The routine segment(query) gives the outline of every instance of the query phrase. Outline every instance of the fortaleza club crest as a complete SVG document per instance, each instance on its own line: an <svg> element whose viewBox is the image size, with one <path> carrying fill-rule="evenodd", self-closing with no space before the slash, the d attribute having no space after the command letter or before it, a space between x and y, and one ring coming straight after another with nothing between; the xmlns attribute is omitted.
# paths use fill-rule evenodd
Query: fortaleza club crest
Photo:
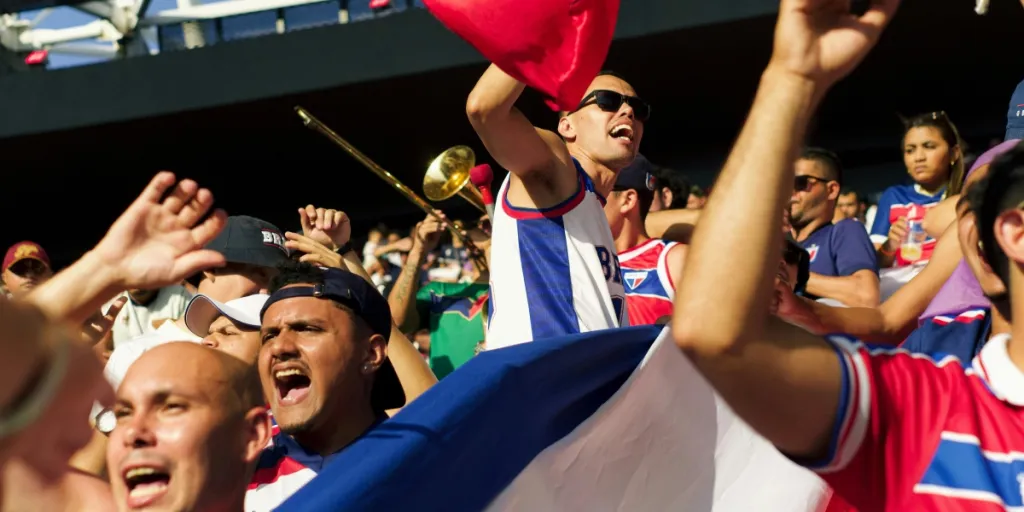
<svg viewBox="0 0 1024 512"><path fill-rule="evenodd" d="M635 290L642 282L646 280L649 272L647 271L631 271L627 272L624 272L623 277L625 282L631 290Z"/></svg>
<svg viewBox="0 0 1024 512"><path fill-rule="evenodd" d="M806 249L809 255L809 261L814 262L819 251L819 247L817 244L813 244Z"/></svg>

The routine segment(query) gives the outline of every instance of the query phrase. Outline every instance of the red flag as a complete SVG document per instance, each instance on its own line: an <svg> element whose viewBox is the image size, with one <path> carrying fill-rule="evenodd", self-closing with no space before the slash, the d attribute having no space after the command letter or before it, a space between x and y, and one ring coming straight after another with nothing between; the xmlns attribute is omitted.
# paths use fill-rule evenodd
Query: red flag
<svg viewBox="0 0 1024 512"><path fill-rule="evenodd" d="M584 95L585 91L602 67L613 37L620 0L425 0L426 7L449 29L472 45L490 61L511 76L544 94L550 107L556 110L573 110Z"/></svg>

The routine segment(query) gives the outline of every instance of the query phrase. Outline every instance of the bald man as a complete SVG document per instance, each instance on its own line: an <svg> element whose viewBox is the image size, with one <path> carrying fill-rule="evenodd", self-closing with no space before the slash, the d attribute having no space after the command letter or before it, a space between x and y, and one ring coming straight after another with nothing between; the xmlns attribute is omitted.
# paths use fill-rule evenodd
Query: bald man
<svg viewBox="0 0 1024 512"><path fill-rule="evenodd" d="M270 419L263 403L260 382L252 367L225 353L195 343L177 342L159 346L147 352L131 366L118 390L114 408L117 424L111 433L107 453L107 464L113 496L119 510L137 509L187 511L207 510L242 511L245 493L259 456L271 437Z"/></svg>

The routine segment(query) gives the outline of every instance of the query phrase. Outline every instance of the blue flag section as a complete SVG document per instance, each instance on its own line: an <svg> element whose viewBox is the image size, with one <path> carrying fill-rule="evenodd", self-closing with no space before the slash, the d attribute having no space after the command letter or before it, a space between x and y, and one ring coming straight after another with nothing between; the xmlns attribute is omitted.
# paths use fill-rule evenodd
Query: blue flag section
<svg viewBox="0 0 1024 512"><path fill-rule="evenodd" d="M346 449L314 479L277 510L310 512L365 511L482 511L543 451L569 434L591 416L616 393L643 360L663 328L659 326L642 326L561 337L482 353L443 380L396 415Z"/></svg>

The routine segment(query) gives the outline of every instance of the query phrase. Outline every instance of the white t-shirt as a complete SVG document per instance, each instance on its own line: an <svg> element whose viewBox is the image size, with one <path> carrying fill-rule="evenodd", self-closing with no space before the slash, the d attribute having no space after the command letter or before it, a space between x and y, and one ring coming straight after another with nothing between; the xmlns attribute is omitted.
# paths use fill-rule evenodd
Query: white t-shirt
<svg viewBox="0 0 1024 512"><path fill-rule="evenodd" d="M183 315L192 295L187 289L179 285L161 288L151 302L145 306L135 304L129 300L117 316L113 325L113 343L116 348L143 335L154 331L153 322L160 319L175 320ZM117 297L126 296L128 292L124 292Z"/></svg>
<svg viewBox="0 0 1024 512"><path fill-rule="evenodd" d="M378 246L378 244L374 242L367 241L364 245L362 253L363 257L363 266L368 269L377 259L374 254Z"/></svg>
<svg viewBox="0 0 1024 512"><path fill-rule="evenodd" d="M161 344L178 341L200 342L202 338L178 327L174 321L167 321L156 330L128 341L115 348L110 357L104 370L104 374L115 390L117 389L132 364L146 351Z"/></svg>

